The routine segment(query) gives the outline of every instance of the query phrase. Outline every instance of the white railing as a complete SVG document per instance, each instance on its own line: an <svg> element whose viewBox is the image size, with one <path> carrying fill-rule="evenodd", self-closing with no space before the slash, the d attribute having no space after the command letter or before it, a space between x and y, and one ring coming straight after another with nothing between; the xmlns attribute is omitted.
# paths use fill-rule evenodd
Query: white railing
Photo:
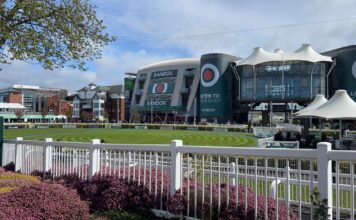
<svg viewBox="0 0 356 220"><path fill-rule="evenodd" d="M161 201L157 208L163 214L166 210L163 199L177 192L188 197L186 212L182 215L198 218L208 218L202 215L213 215L212 211L205 213L200 212L202 204L208 203L212 206L217 205L217 213L224 207L236 202L235 198L247 200L248 192L240 196L237 184L247 192L249 187L252 191L256 217L258 209L258 201L264 201L263 206L265 206L264 214L267 215L267 200L271 197L277 198L276 203L277 214L281 204L286 205L288 213L294 212L300 219L313 212L314 208L311 204L310 197L314 190L318 190L320 194L320 199L328 199L329 214L339 219L354 219L355 213L355 173L356 151L337 151L331 150L331 143L318 143L318 149L278 149L248 148L184 146L182 142L178 140L172 141L171 145L140 145L118 144L102 144L96 139L90 143L54 142L49 137L44 141L27 141L17 138L17 140L5 140L3 147L5 163L11 160L15 162L16 170L26 173L30 173L35 170L48 171L55 177L67 174L75 173L84 179L91 178L94 174L105 175L114 175L146 185L151 193ZM218 204L213 204L211 199L217 192Z"/></svg>
<svg viewBox="0 0 356 220"><path fill-rule="evenodd" d="M273 136L271 137L262 138L258 139L258 147L260 148L264 148L266 147L266 143L273 141L274 141L274 137Z"/></svg>
<svg viewBox="0 0 356 220"><path fill-rule="evenodd" d="M265 138L274 137L275 133L276 133L277 129L276 127L254 127L252 128L253 132L253 135L256 137Z"/></svg>

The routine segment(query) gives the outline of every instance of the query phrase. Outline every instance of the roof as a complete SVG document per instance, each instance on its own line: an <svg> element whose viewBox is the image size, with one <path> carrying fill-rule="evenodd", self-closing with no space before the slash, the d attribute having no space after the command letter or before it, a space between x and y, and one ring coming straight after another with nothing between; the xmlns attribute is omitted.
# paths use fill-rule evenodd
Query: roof
<svg viewBox="0 0 356 220"><path fill-rule="evenodd" d="M307 107L295 113L297 116L298 117L310 117L309 112L311 112L313 111L322 105L327 102L327 100L324 95L318 94L314 99Z"/></svg>
<svg viewBox="0 0 356 220"><path fill-rule="evenodd" d="M123 87L122 85L112 85L114 86L109 86L110 90L108 91L111 93L120 93L124 92Z"/></svg>
<svg viewBox="0 0 356 220"><path fill-rule="evenodd" d="M298 49L292 53L286 53L279 49L275 50L273 53L266 51L260 47L256 47L253 51L247 58L236 61L235 62L237 66L248 65L255 65L267 62L279 61L283 62L284 61L288 61L295 60L312 62L314 63L323 61L328 62L332 62L331 57L322 55L317 52L308 44L304 44Z"/></svg>
<svg viewBox="0 0 356 220"><path fill-rule="evenodd" d="M7 108L8 109L24 109L26 108L22 105L18 103L0 103L0 108L3 109Z"/></svg>
<svg viewBox="0 0 356 220"><path fill-rule="evenodd" d="M138 72L146 69L157 68L174 67L182 65L186 66L187 65L195 65L199 66L200 64L200 58L184 58L180 59L177 59L169 60L158 62L145 66L141 67L138 71Z"/></svg>
<svg viewBox="0 0 356 220"><path fill-rule="evenodd" d="M317 108L307 113L311 116L322 118L331 119L356 119L356 102L352 101L354 100L348 95L346 90L337 90L331 99L325 103Z"/></svg>
<svg viewBox="0 0 356 220"><path fill-rule="evenodd" d="M99 98L106 98L106 94L104 93L96 93L93 97L97 96Z"/></svg>
<svg viewBox="0 0 356 220"><path fill-rule="evenodd" d="M346 52L348 51L352 51L356 49L356 45L351 45L347 46L335 49L328 51L326 51L320 54L322 54L328 56L334 57L338 55L340 53Z"/></svg>

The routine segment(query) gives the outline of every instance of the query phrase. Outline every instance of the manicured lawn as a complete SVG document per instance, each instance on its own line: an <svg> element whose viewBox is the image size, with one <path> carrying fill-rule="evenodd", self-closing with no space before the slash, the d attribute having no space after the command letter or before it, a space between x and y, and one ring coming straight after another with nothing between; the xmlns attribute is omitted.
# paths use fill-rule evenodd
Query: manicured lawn
<svg viewBox="0 0 356 220"><path fill-rule="evenodd" d="M114 129L80 128L74 129L52 128L44 128L42 129L38 128L36 129L8 129L4 131L5 139L13 139L17 137L22 137L26 140L44 140L44 138L53 138L54 141L88 142L92 139L101 139L108 143L137 144L169 144L172 140L176 139L183 140L184 145L213 146L224 146L241 147L256 146L256 140L250 133L224 132L196 131L174 130L145 130L123 129Z"/></svg>

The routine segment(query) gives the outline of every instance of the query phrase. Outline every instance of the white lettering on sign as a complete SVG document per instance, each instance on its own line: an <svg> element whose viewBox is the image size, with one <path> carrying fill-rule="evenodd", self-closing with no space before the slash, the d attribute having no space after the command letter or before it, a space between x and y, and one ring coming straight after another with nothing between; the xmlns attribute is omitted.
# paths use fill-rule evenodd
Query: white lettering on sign
<svg viewBox="0 0 356 220"><path fill-rule="evenodd" d="M157 101L147 101L147 105L151 105L156 106L166 105L166 102L168 101L164 100L159 100Z"/></svg>
<svg viewBox="0 0 356 220"><path fill-rule="evenodd" d="M202 108L202 112L215 112L215 109L211 108Z"/></svg>
<svg viewBox="0 0 356 220"><path fill-rule="evenodd" d="M280 66L266 66L265 69L267 72L285 71L289 71L291 66L289 65L282 65Z"/></svg>
<svg viewBox="0 0 356 220"><path fill-rule="evenodd" d="M166 77L170 77L174 76L174 74L173 70L169 70L167 71L155 72L153 73L153 77L151 78L157 78Z"/></svg>
<svg viewBox="0 0 356 220"><path fill-rule="evenodd" d="M214 98L218 99L222 96L218 93L214 94L202 94L201 93L200 98Z"/></svg>

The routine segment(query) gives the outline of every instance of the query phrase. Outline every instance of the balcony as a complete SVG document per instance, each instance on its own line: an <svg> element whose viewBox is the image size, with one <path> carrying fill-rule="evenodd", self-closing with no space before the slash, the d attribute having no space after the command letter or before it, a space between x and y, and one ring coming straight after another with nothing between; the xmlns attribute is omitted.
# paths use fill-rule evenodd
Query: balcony
<svg viewBox="0 0 356 220"><path fill-rule="evenodd" d="M190 89L188 88L182 88L180 92L182 94L188 94L190 91Z"/></svg>
<svg viewBox="0 0 356 220"><path fill-rule="evenodd" d="M143 89L139 89L137 90L135 95L142 95L143 93Z"/></svg>
<svg viewBox="0 0 356 220"><path fill-rule="evenodd" d="M143 75L139 75L138 80L141 81L145 81L147 77L147 75L145 74L141 74Z"/></svg>

